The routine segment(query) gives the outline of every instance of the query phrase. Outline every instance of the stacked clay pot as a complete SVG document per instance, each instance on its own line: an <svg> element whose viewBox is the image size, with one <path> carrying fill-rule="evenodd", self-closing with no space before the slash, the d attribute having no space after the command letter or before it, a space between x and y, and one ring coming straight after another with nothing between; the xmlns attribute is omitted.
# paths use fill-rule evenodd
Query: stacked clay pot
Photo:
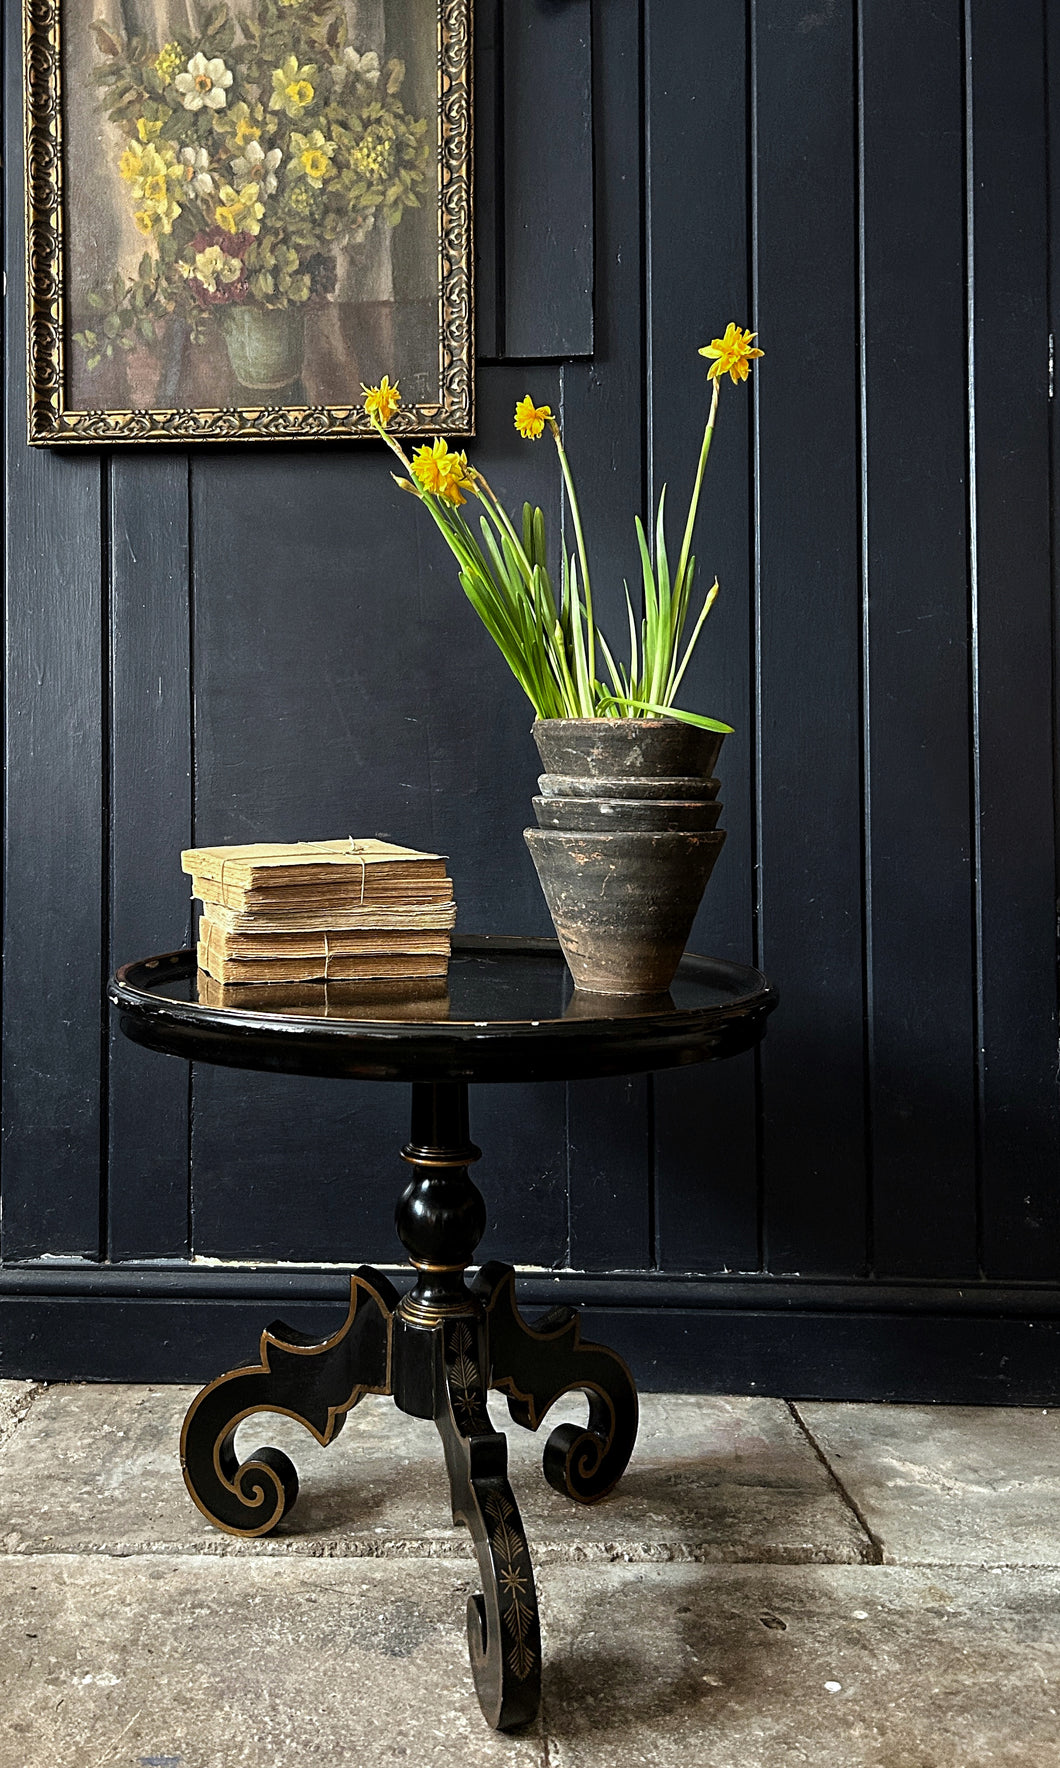
<svg viewBox="0 0 1060 1768"><path fill-rule="evenodd" d="M545 768L533 803L539 827L524 832L567 962L578 988L614 996L666 993L683 952L699 904L726 835L717 825L721 810L715 768L723 737L671 719L536 720L532 733Z"/></svg>

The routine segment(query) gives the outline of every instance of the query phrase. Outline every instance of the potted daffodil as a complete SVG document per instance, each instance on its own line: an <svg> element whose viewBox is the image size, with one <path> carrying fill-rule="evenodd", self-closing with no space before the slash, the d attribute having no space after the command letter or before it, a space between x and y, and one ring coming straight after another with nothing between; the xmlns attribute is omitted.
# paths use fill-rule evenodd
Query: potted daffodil
<svg viewBox="0 0 1060 1768"><path fill-rule="evenodd" d="M722 844L715 767L728 724L678 704L686 672L719 589L717 578L698 595L693 538L725 373L738 385L762 353L752 333L732 323L699 353L709 359L710 404L677 558L671 561L665 527L666 488L660 495L651 544L639 516L634 521L643 597L638 615L627 584L628 651L621 662L595 620L589 553L570 462L554 412L527 395L515 406L514 423L521 436L534 443L548 433L555 447L575 539L574 552L559 559L558 586L542 511L526 503L516 523L479 469L439 437L407 456L399 441L401 392L388 378L365 390L365 410L402 465L395 482L426 508L456 558L461 586L536 711L533 734L546 771L534 804L539 826L525 835L577 986L616 995L666 991ZM479 505L477 529L468 518L472 499Z"/></svg>

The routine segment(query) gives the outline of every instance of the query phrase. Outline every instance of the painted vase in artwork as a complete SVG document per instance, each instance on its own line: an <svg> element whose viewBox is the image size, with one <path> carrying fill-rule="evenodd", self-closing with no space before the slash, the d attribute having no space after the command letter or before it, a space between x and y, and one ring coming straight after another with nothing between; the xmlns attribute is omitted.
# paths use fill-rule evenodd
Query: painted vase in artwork
<svg viewBox="0 0 1060 1768"><path fill-rule="evenodd" d="M305 337L305 319L303 310L296 308L267 309L248 306L225 308L221 315L221 325L233 373L242 387L250 391L274 392L289 386L301 375Z"/></svg>

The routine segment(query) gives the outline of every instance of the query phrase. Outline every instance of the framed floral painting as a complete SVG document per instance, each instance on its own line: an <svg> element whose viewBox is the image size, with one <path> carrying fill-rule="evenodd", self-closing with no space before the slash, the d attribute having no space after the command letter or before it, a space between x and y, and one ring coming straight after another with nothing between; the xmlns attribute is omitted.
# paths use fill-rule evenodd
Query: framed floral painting
<svg viewBox="0 0 1060 1768"><path fill-rule="evenodd" d="M408 434L470 434L473 426L471 247L470 0L26 0L29 438L32 443L347 438L374 434L362 408L362 385L398 379L404 400L393 427Z"/></svg>

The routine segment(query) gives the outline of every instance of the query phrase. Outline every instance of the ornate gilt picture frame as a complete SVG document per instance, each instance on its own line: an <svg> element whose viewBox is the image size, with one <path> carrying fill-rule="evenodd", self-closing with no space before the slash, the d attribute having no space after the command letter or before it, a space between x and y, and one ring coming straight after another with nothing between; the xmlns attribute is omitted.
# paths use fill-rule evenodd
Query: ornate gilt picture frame
<svg viewBox="0 0 1060 1768"><path fill-rule="evenodd" d="M404 403L391 428L407 435L473 432L473 313L471 227L471 0L25 0L29 440L32 444L280 440L370 437L360 389L385 375L400 382Z"/></svg>

